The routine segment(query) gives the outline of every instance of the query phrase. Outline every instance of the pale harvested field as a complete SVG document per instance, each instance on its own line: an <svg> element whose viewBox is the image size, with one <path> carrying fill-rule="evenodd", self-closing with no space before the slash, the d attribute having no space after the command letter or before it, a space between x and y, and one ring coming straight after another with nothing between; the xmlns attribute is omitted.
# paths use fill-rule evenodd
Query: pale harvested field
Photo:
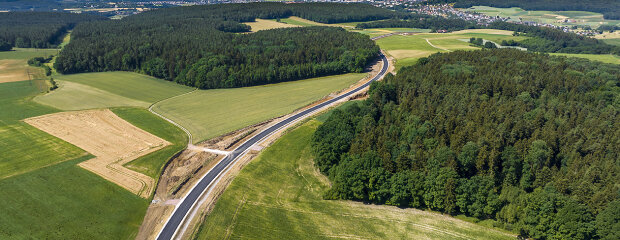
<svg viewBox="0 0 620 240"><path fill-rule="evenodd" d="M251 28L251 32L256 32L262 30L274 29L278 28L282 28L299 27L298 25L283 23L270 20L260 19L255 19L255 22L244 22L244 24L249 25Z"/></svg>
<svg viewBox="0 0 620 240"><path fill-rule="evenodd" d="M393 57L398 59L415 57L416 58L425 57L436 52L431 51L413 50L390 50L392 51L387 51L389 55L393 56Z"/></svg>
<svg viewBox="0 0 620 240"><path fill-rule="evenodd" d="M21 81L25 80L29 80L28 71L33 72L30 74L40 74L41 70L35 68L29 67L25 61L20 59L2 59L0 62L0 83L9 82Z"/></svg>
<svg viewBox="0 0 620 240"><path fill-rule="evenodd" d="M77 146L94 155L96 158L80 163L80 166L144 198L148 198L153 190L156 182L149 176L127 169L122 165L139 157L158 150L170 144L170 143L134 126L117 116L107 108L103 110L93 110L55 113L27 119L23 121L50 134Z"/></svg>

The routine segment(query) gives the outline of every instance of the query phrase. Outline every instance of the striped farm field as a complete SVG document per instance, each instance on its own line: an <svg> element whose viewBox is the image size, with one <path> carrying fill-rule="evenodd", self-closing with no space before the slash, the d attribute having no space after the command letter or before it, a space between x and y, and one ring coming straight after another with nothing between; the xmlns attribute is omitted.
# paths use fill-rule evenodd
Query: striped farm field
<svg viewBox="0 0 620 240"><path fill-rule="evenodd" d="M286 114L313 102L333 92L346 88L368 75L364 73L357 73L322 77L268 85L230 89L222 89L200 90L155 104L153 109L185 127L192 133L194 142L201 141L282 115Z"/></svg>
<svg viewBox="0 0 620 240"><path fill-rule="evenodd" d="M33 97L41 93L36 83L28 81L0 83L0 146L0 191L3 196L0 201L0 239L130 239L136 235L149 202L112 183L82 168L76 164L94 157L80 148L44 132L22 121L22 119L57 112L58 110L32 101Z"/></svg>
<svg viewBox="0 0 620 240"><path fill-rule="evenodd" d="M193 88L188 87L171 82L136 73L128 72L104 72L100 73L87 73L55 76L56 81L60 84L60 88L48 94L37 96L35 99L36 102L63 110L79 110L96 108L119 107L125 107L129 106L138 107L147 107L153 103L164 99L191 91Z"/></svg>

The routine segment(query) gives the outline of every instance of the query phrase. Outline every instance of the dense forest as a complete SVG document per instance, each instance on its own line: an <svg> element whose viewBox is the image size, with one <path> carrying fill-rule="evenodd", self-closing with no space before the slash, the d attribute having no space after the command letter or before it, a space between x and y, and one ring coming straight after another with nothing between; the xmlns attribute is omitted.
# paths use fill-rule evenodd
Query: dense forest
<svg viewBox="0 0 620 240"><path fill-rule="evenodd" d="M7 42L11 47L31 48L54 48L61 40L62 35L69 29L73 28L77 23L81 22L101 20L106 18L85 14L80 14L53 12L0 12L0 45Z"/></svg>
<svg viewBox="0 0 620 240"><path fill-rule="evenodd" d="M253 21L257 18L274 19L296 15L320 22L364 21L391 17L394 12L364 4L340 4L320 3L298 4L266 3L224 4L159 9L128 17L118 21L102 21L79 24L73 31L71 41L58 56L54 66L60 73L68 73L125 70L142 72L149 75L204 89L210 88L239 87L280 82L327 75L362 71L366 64L377 56L379 49L367 36L357 33L348 32L341 28L319 27L294 28L269 30L248 34L235 34L250 30L249 26L241 23Z"/></svg>
<svg viewBox="0 0 620 240"><path fill-rule="evenodd" d="M316 131L312 141L316 165L332 182L332 187L324 196L328 199L348 199L374 203L435 210L451 214L463 214L481 219L495 219L496 225L536 239L619 239L620 222L620 66L573 58L556 57L516 50L459 51L422 58L416 65L403 68L396 76L388 75L383 82L373 83L367 100L335 112Z"/></svg>
<svg viewBox="0 0 620 240"><path fill-rule="evenodd" d="M410 19L399 19L395 18L384 20L370 22L360 23L355 26L359 29L380 28L413 28L430 29L434 32L438 30L456 31L459 30L475 28L480 28L475 22L462 20L463 19L449 19L436 16L412 14L408 18Z"/></svg>
<svg viewBox="0 0 620 240"><path fill-rule="evenodd" d="M479 5L504 8L515 7L519 7L525 10L537 10L560 11L588 11L602 13L606 19L620 19L620 1L616 0L547 0L431 0L430 3L456 3L454 6L458 8L467 8Z"/></svg>

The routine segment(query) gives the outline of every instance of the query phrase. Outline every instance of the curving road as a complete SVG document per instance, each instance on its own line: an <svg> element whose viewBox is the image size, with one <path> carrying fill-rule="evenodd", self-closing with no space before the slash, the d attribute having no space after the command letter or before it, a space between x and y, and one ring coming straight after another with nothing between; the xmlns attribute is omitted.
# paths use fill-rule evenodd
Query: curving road
<svg viewBox="0 0 620 240"><path fill-rule="evenodd" d="M203 194L209 194L212 185L218 181L221 174L225 173L232 164L245 155L250 148L260 143L268 137L282 129L311 115L316 112L324 109L337 102L353 95L361 91L375 81L383 77L387 71L390 63L382 53L380 56L383 63L380 72L369 81L362 85L354 89L343 94L293 115L264 130L251 138L239 146L231 152L205 175L199 181L181 201L175 208L173 213L159 233L157 237L158 240L168 240L176 237L180 237L179 231L183 232L183 227L185 220L193 215L192 211Z"/></svg>

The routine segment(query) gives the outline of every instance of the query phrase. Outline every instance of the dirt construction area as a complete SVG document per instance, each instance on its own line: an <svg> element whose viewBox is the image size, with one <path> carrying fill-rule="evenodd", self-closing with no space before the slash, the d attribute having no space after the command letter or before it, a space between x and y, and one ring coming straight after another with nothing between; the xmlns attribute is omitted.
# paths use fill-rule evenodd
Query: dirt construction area
<svg viewBox="0 0 620 240"><path fill-rule="evenodd" d="M45 115L24 120L29 124L85 150L97 157L78 164L82 167L144 198L148 198L154 189L155 181L149 176L127 169L123 165L139 157L158 150L170 144L166 141L134 126L119 117L107 109L70 112L64 112Z"/></svg>

